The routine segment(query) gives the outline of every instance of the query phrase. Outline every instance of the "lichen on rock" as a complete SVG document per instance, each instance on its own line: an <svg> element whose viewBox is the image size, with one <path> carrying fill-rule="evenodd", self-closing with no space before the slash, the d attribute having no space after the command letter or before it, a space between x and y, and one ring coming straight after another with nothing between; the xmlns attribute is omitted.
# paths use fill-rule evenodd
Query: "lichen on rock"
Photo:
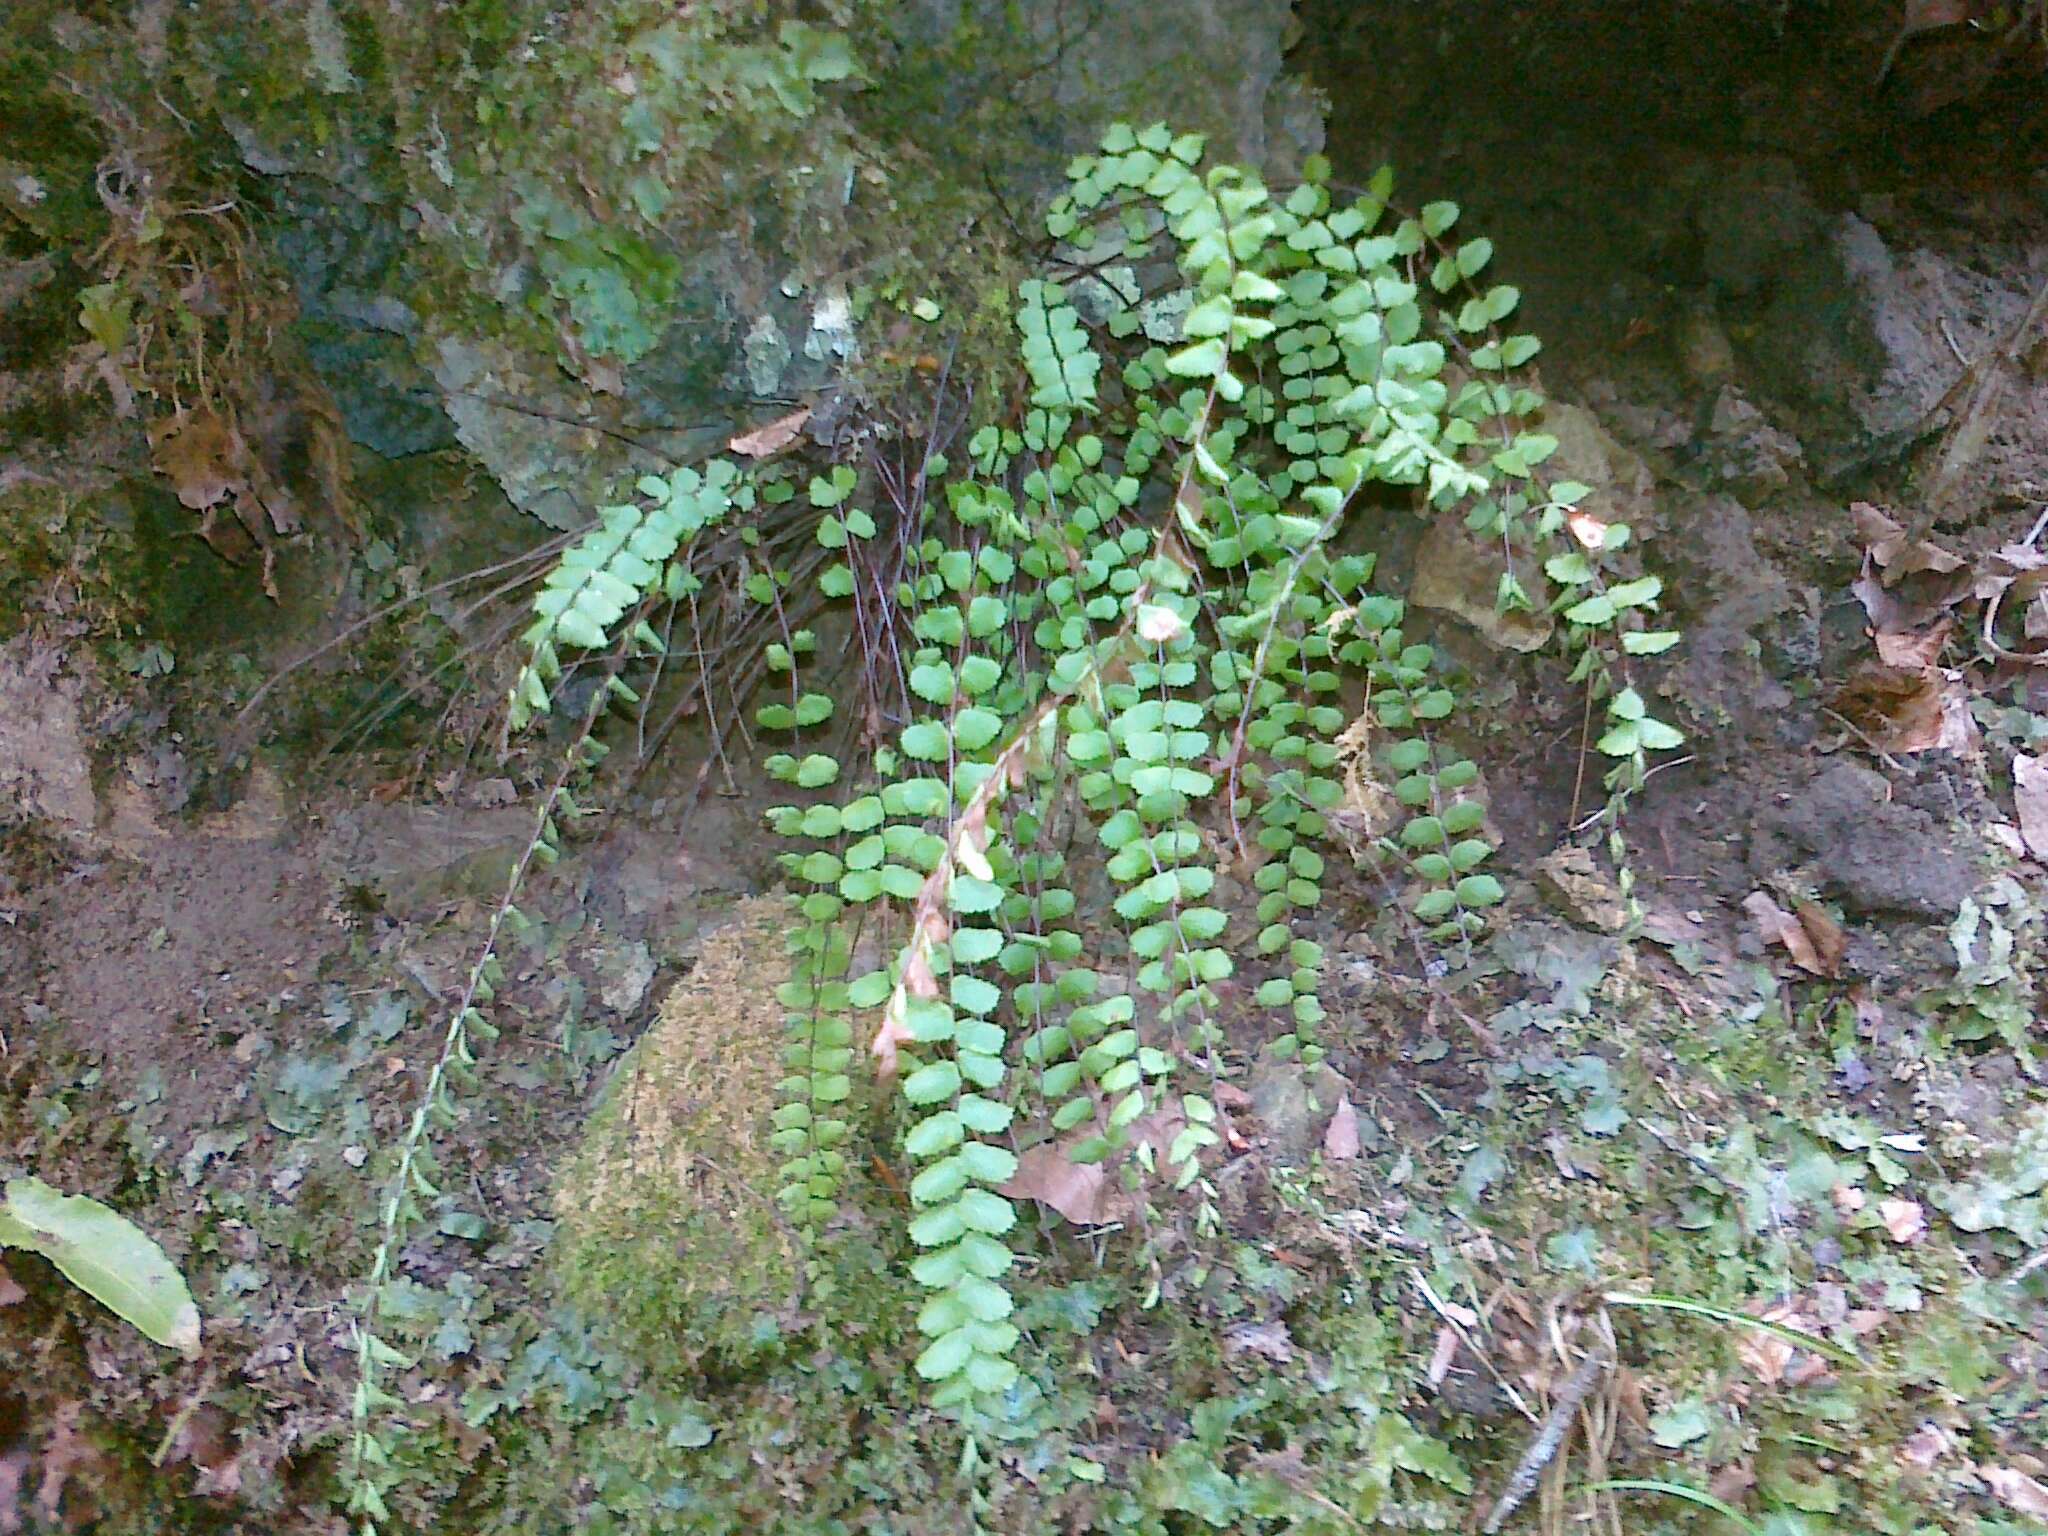
<svg viewBox="0 0 2048 1536"><path fill-rule="evenodd" d="M773 1347L801 1297L803 1266L799 1245L774 1202L774 1155L768 1141L777 1073L763 1068L780 1050L783 1020L775 989L791 974L786 935L794 916L786 899L770 896L744 901L706 941L695 968L668 992L657 1018L616 1073L557 1187L561 1275L571 1298L591 1313L609 1318L644 1363L688 1365L712 1354L736 1364Z"/></svg>

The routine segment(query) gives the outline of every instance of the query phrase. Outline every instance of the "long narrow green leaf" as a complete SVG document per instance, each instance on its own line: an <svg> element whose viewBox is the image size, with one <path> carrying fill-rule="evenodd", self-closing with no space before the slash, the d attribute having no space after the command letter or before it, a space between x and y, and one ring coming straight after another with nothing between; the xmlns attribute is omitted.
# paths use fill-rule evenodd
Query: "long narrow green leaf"
<svg viewBox="0 0 2048 1536"><path fill-rule="evenodd" d="M1605 1480L1589 1485L1586 1492L1640 1492L1660 1494L1689 1502L1717 1513L1751 1536L1762 1536L1761 1528L1736 1509L1710 1494L1681 1484L1645 1479Z"/></svg>
<svg viewBox="0 0 2048 1536"><path fill-rule="evenodd" d="M13 1247L41 1254L83 1290L156 1342L195 1356L199 1349L200 1317L185 1281L157 1243L106 1205L83 1196L67 1197L37 1178L10 1180L0 1207L0 1248Z"/></svg>
<svg viewBox="0 0 2048 1536"><path fill-rule="evenodd" d="M1871 1368L1861 1357L1825 1339L1801 1329L1690 1299L1653 1294L1637 1295L1606 1293L1602 1298L1607 1305L1657 1308L1705 1317L1725 1323L1770 1333L1852 1369L1865 1370Z"/></svg>

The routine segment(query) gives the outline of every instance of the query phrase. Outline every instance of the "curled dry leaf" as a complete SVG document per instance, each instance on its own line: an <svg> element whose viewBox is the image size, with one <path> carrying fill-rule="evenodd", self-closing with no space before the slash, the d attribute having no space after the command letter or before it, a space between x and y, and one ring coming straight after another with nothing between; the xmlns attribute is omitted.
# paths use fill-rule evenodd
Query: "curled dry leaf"
<svg viewBox="0 0 2048 1536"><path fill-rule="evenodd" d="M870 1054L875 1058L877 1075L887 1081L898 1071L899 1047L915 1040L908 1023L908 1010L911 999L928 1000L939 998L940 988L929 959L932 944L945 942L950 936L950 927L938 909L926 907L905 951L902 974L884 1008L882 1021L870 1045Z"/></svg>
<svg viewBox="0 0 2048 1536"><path fill-rule="evenodd" d="M2013 758L2013 774L2017 815L2021 834L2028 852L2037 860L2048 862L2048 757L2019 754Z"/></svg>
<svg viewBox="0 0 2048 1536"><path fill-rule="evenodd" d="M1916 669L1888 666L1878 659L1859 664L1832 698L1829 705L1856 728L1877 751L1906 754L1937 749L1963 753L1973 749L1978 735L1966 690L1931 666Z"/></svg>
<svg viewBox="0 0 2048 1536"><path fill-rule="evenodd" d="M1077 1225L1101 1225L1116 1219L1117 1193L1110 1184L1102 1164L1075 1164L1061 1145L1045 1142L1021 1153L1015 1175L999 1187L999 1193L1011 1199L1028 1199L1046 1206Z"/></svg>
<svg viewBox="0 0 2048 1536"><path fill-rule="evenodd" d="M1783 947L1796 965L1814 975L1835 977L1846 949L1846 938L1839 926L1818 905L1808 901L1797 901L1798 915L1784 911L1767 892L1757 891L1744 901L1743 908L1752 918L1765 942Z"/></svg>
<svg viewBox="0 0 2048 1536"><path fill-rule="evenodd" d="M782 450L795 440L812 415L812 407L804 406L753 431L735 436L727 443L730 451L755 459L766 458Z"/></svg>
<svg viewBox="0 0 2048 1536"><path fill-rule="evenodd" d="M1347 1096L1340 1098L1325 1133L1323 1144L1324 1157L1331 1161L1345 1161L1357 1158L1360 1152L1360 1138L1356 1111Z"/></svg>
<svg viewBox="0 0 2048 1536"><path fill-rule="evenodd" d="M1908 545L1903 527L1880 509L1869 503L1860 502L1852 505L1850 514L1857 533L1872 559L1886 574L1886 586L1903 575L1924 571L1945 574L1960 570L1965 564L1962 558L1926 540Z"/></svg>
<svg viewBox="0 0 2048 1536"><path fill-rule="evenodd" d="M1953 628L1952 617L1945 615L1925 630L1889 631L1881 629L1872 634L1879 658L1888 667L1918 671L1931 669L1939 658Z"/></svg>

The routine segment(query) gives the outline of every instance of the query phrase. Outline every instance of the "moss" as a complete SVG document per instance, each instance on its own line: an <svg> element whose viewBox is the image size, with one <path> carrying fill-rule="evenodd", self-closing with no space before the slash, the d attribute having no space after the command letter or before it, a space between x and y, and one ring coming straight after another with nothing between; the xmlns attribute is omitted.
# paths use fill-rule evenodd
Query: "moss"
<svg viewBox="0 0 2048 1536"><path fill-rule="evenodd" d="M559 1186L560 1273L574 1303L616 1324L622 1345L660 1375L710 1354L731 1366L775 1346L801 1298L801 1254L774 1201L774 1160L767 1140L777 1074L764 1068L779 1052L783 1019L774 991L791 974L785 934L793 917L787 901L769 896L744 902L706 942L695 970L670 991L658 1018L620 1068Z"/></svg>

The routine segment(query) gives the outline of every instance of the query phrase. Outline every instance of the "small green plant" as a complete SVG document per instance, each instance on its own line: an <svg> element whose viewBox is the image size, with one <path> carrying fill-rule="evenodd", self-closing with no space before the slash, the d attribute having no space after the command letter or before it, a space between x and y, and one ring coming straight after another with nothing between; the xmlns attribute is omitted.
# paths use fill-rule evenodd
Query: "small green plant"
<svg viewBox="0 0 2048 1536"><path fill-rule="evenodd" d="M1219 1069L1218 985L1234 977L1272 1019L1275 1054L1318 1060L1324 952L1308 932L1334 853L1379 860L1423 932L1461 954L1501 900L1474 763L1452 744L1459 700L1406 629L1403 601L1373 588L1375 530L1393 518L1455 516L1502 544L1504 608L1532 606L1518 573L1541 565L1554 586L1573 677L1600 703L1610 845L1627 887L1619 811L1676 730L1653 716L1629 669L1678 637L1649 627L1660 583L1615 568L1630 533L1578 509L1588 488L1542 476L1558 441L1533 425L1543 403L1522 375L1539 343L1502 328L1519 306L1515 288L1486 282L1490 243L1456 237L1456 205L1394 210L1390 175L1342 194L1319 159L1283 190L1234 165L1206 167L1200 138L1119 125L1075 164L1046 221L1065 280L1022 283L1015 312L1024 404L967 436L959 466L932 444L914 473L839 465L797 490L722 461L639 482L640 500L606 509L545 581L509 710L515 729L554 710L583 657L607 659L570 755L580 770L606 699L636 697L624 675L721 578L760 614L758 654L735 665L768 683L754 713L768 774L793 792L770 816L800 908L774 1127L783 1211L816 1253L812 1283L830 1286L830 1235L867 1058L900 1101L923 1344L915 1363L935 1402L970 1428L1003 1414L1019 1384L1012 1284L1019 1144L1188 1186L1220 1136L1209 1086ZM449 1076L438 1069L400 1158L370 1293L386 1282ZM1397 811L1383 826L1347 824L1344 747L1362 739ZM374 1485L376 1372L391 1356L365 1321L358 1407L358 1489ZM488 948L449 1030L443 1062L463 1066L494 976ZM1070 859L1098 860L1115 926L1106 936L1084 919ZM1244 872L1255 896L1252 931L1215 894L1225 867ZM544 802L534 853L553 855L555 813L569 805L567 771ZM894 949L884 965L855 963L876 928ZM1344 706L1347 680L1366 697L1362 717ZM374 1488L356 1512L381 1520ZM835 671L850 652L857 688Z"/></svg>

